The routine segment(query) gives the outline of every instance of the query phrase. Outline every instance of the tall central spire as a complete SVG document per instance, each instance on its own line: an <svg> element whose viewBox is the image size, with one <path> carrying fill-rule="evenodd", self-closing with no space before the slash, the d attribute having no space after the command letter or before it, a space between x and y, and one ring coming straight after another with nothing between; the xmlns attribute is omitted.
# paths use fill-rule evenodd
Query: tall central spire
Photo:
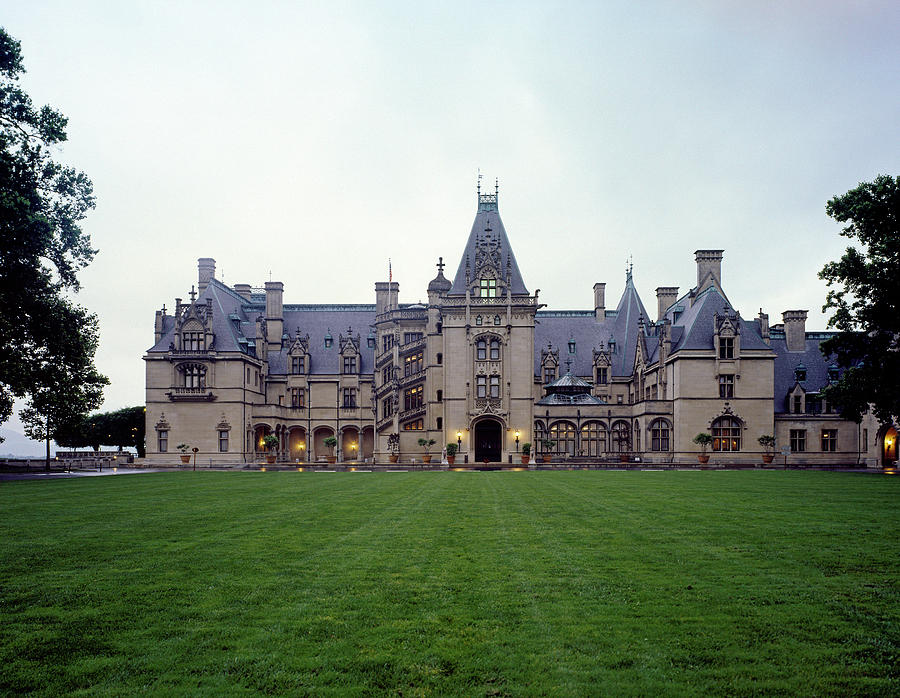
<svg viewBox="0 0 900 698"><path fill-rule="evenodd" d="M467 288L477 297L484 280L486 289L493 289L497 296L511 295L529 295L523 281L498 210L499 184L495 179L495 192L482 194L480 172L477 187L477 213L450 291L449 295L465 295Z"/></svg>

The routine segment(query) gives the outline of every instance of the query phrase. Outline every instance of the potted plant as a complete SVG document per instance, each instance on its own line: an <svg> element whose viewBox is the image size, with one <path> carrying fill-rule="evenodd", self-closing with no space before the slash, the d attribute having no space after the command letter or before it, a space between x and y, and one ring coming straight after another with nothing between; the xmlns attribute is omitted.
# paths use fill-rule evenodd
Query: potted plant
<svg viewBox="0 0 900 698"><path fill-rule="evenodd" d="M531 448L532 444L529 442L525 442L522 446L522 453L521 460L522 464L528 464L530 461Z"/></svg>
<svg viewBox="0 0 900 698"><path fill-rule="evenodd" d="M774 457L774 449L777 441L773 435L763 435L758 438L758 443L766 450L762 457L765 464L772 464Z"/></svg>
<svg viewBox="0 0 900 698"><path fill-rule="evenodd" d="M551 462L552 458L552 454L550 452L556 445L556 441L544 438L541 442L543 448L542 461L543 463L547 463Z"/></svg>
<svg viewBox="0 0 900 698"><path fill-rule="evenodd" d="M397 463L399 458L400 437L399 433L393 433L388 436L387 444L389 453L389 461L392 463Z"/></svg>
<svg viewBox="0 0 900 698"><path fill-rule="evenodd" d="M428 453L428 449L437 442L433 439L419 438L417 443L424 449L423 462L427 464L431 462L432 457L430 453Z"/></svg>
<svg viewBox="0 0 900 698"><path fill-rule="evenodd" d="M329 464L334 464L336 461L336 457L334 454L334 449L338 442L336 437L332 436L328 436L323 441L323 445L329 449L331 453L325 458Z"/></svg>
<svg viewBox="0 0 900 698"><path fill-rule="evenodd" d="M447 460L450 465L455 464L455 458L458 448L457 443L453 442L449 442L446 446Z"/></svg>
<svg viewBox="0 0 900 698"><path fill-rule="evenodd" d="M265 435L262 440L265 448L268 452L266 456L266 461L271 464L276 462L277 455L274 451L279 447L279 441L278 437L272 434Z"/></svg>
<svg viewBox="0 0 900 698"><path fill-rule="evenodd" d="M701 447L701 452L697 457L699 463L704 464L708 463L709 459L709 455L707 453L707 449L713 440L712 436L709 433L701 432L694 437L692 441Z"/></svg>
<svg viewBox="0 0 900 698"><path fill-rule="evenodd" d="M181 452L180 459L183 464L189 464L191 456L188 452L190 448L187 444L182 443L177 446L177 449Z"/></svg>

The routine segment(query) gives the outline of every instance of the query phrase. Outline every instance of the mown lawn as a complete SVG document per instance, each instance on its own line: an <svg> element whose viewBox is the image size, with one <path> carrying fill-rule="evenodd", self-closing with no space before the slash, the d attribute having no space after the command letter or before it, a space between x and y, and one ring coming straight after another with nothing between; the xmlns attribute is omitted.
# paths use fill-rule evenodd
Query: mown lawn
<svg viewBox="0 0 900 698"><path fill-rule="evenodd" d="M896 695L900 692L900 477L827 473L699 471L695 472L345 473L182 473L3 483L0 492L0 693L170 694L419 695L767 694Z"/></svg>

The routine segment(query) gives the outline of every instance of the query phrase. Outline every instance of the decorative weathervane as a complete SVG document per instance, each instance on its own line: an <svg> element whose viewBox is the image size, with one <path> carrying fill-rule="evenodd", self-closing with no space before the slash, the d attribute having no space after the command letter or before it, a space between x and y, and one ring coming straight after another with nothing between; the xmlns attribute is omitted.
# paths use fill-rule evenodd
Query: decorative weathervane
<svg viewBox="0 0 900 698"><path fill-rule="evenodd" d="M192 285L189 295L192 302L196 299L196 294L194 286Z"/></svg>
<svg viewBox="0 0 900 698"><path fill-rule="evenodd" d="M442 274L445 265L442 260L442 257L439 257L439 261L436 266L437 266L440 275L441 274Z"/></svg>

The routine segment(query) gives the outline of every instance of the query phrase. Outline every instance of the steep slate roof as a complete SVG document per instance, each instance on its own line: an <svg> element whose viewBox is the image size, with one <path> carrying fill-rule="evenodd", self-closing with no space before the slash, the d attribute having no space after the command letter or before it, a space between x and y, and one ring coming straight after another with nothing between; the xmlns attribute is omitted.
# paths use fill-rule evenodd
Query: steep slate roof
<svg viewBox="0 0 900 698"><path fill-rule="evenodd" d="M448 295L466 295L466 263L468 259L473 281L475 271L476 249L487 228L491 229L490 235L495 239L499 239L501 255L501 267L499 271L505 281L507 264L510 268L510 287L513 295L525 295L529 294L523 280L497 207L496 195L479 195L479 204L469 237L464 248L456 274Z"/></svg>
<svg viewBox="0 0 900 698"><path fill-rule="evenodd" d="M715 286L710 286L697 297L692 306L688 296L684 296L673 304L666 312L666 316L672 323L672 351L698 349L712 349L715 330L715 314L726 311L731 313L735 312L729 301L719 291ZM769 349L761 336L758 321L741 319L740 343L742 349ZM678 308L682 309L676 320L675 313ZM677 338L675 331L678 327L682 329Z"/></svg>
<svg viewBox="0 0 900 698"><path fill-rule="evenodd" d="M283 332L289 336L280 352L268 352L270 374L285 374L288 367L287 353L294 340L298 326L302 336L309 335L309 372L313 374L339 373L341 368L339 334L346 336L349 328L352 336L360 335L360 373L373 373L375 348L368 348L367 337L375 319L375 304L325 305L286 305L283 310ZM203 294L198 297L198 302L204 305L208 297L213 300L213 328L216 351L237 351L246 353L256 339L256 318L265 316L265 302L258 302L259 293L250 303L216 279L211 279ZM166 352L174 339L175 316L165 316L163 336L148 352ZM333 338L332 347L325 348L325 335L330 332Z"/></svg>
<svg viewBox="0 0 900 698"><path fill-rule="evenodd" d="M629 272L626 278L626 285L616 310L608 312L605 321L597 322L594 311L538 311L536 315L535 338L535 374L540 375L541 350L551 344L560 351L560 363L565 364L566 359L572 359L571 372L576 375L589 376L593 374L593 349L608 348L610 338L616 342L616 353L611 355L611 373L615 376L628 376L632 374L637 343L638 319L642 314L647 321L647 314ZM574 338L576 345L576 354L568 354L568 341Z"/></svg>
<svg viewBox="0 0 900 698"><path fill-rule="evenodd" d="M819 344L834 333L813 333L806 338L804 351L788 351L784 336L774 336L771 340L771 348L776 354L774 380L774 407L776 412L788 412L787 393L795 386L795 370L801 362L806 370L806 380L799 383L808 394L818 392L829 383L828 371L832 364L836 364L835 356L825 357L819 349ZM840 369L839 375L844 372Z"/></svg>

